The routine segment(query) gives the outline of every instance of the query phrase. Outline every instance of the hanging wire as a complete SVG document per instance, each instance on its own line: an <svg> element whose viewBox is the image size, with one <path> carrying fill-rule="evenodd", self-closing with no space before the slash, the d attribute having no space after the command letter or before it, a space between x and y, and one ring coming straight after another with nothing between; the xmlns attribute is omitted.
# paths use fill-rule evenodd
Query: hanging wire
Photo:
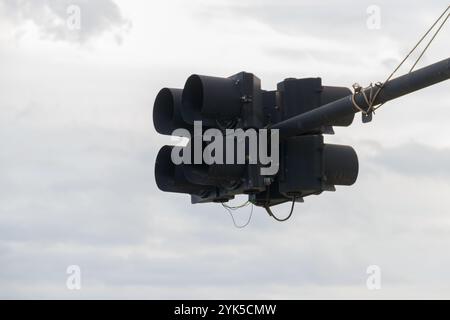
<svg viewBox="0 0 450 320"><path fill-rule="evenodd" d="M264 206L264 207L269 215L275 219L276 221L280 222L284 222L290 219L293 213L296 200L296 197L294 196L292 201L292 205L290 211L290 212L286 218L279 218L275 215L274 215L272 211L268 205Z"/></svg>
<svg viewBox="0 0 450 320"><path fill-rule="evenodd" d="M226 208L231 210L235 210L243 208L249 205L250 203L250 201L247 201L242 204L237 206L228 206L227 204L223 203L222 202L222 206Z"/></svg>
<svg viewBox="0 0 450 320"><path fill-rule="evenodd" d="M222 205L227 211L231 217L234 225L237 229L242 229L246 227L250 224L253 214L254 206L248 201L243 204L238 206L229 206L223 203L222 204ZM247 207L250 203L251 205L251 211L248 219L246 223L242 225L238 225L236 222L234 215L232 212L241 208Z"/></svg>
<svg viewBox="0 0 450 320"><path fill-rule="evenodd" d="M450 8L450 4L426 32L400 63L388 77L384 82L384 84L389 81L400 68L417 48L428 35L447 12ZM421 56L422 56L428 47L447 20L448 18L448 14L446 18L444 21L437 31L435 33L433 37L430 41L426 48L424 50ZM410 71L411 72L415 65L421 57L420 57L419 57L413 67Z"/></svg>
<svg viewBox="0 0 450 320"><path fill-rule="evenodd" d="M424 54L428 49L431 44L435 38L447 21L450 15L450 13L449 13L439 27L425 47L422 51L420 55L409 71L410 74L421 59ZM450 9L450 5L449 5L443 14L444 14ZM441 16L437 21L441 19L442 15Z"/></svg>
<svg viewBox="0 0 450 320"><path fill-rule="evenodd" d="M371 113L383 106L386 103L382 103L375 107L375 102L377 97L384 87L386 83L390 81L391 79L397 72L406 61L435 27L438 23L450 9L450 4L436 20L432 25L409 52L405 57L387 78L383 83L377 83L378 90L372 95L373 84L366 88L362 88L359 84L355 83L353 86L354 90L352 97L352 101L355 108L361 112L366 115ZM431 44L447 21L450 15L450 12L441 23L438 28L434 33L431 38L414 63L408 72L411 73L417 64L421 59L430 46ZM366 110L357 104L355 98L357 94L362 94L368 106ZM370 88L370 97L369 99L365 93L365 90Z"/></svg>
<svg viewBox="0 0 450 320"><path fill-rule="evenodd" d="M265 201L264 208L269 215L277 221L280 222L284 222L290 219L293 213L294 208L297 196L294 195L292 199L292 204L290 212L286 218L279 218L275 215L274 214L270 208L270 186L268 186L267 189L266 193L266 197Z"/></svg>

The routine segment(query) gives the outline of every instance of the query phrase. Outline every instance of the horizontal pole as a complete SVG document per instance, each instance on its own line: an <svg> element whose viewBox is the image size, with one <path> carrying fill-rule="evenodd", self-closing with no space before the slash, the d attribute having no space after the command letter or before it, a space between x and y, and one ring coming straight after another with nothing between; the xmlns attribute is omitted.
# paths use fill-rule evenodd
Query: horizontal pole
<svg viewBox="0 0 450 320"><path fill-rule="evenodd" d="M287 137L300 135L314 130L328 123L332 123L333 120L341 118L360 111L354 105L352 101L352 95L345 97L322 106L273 125L270 129L279 129L281 137ZM391 80L385 84L374 102L374 106L380 104L449 79L450 77L450 58L441 61L425 67ZM368 110L369 107L362 94L355 95L355 102L364 110ZM370 93L370 89L366 89L365 92L368 97ZM372 92L376 92L377 88L375 87Z"/></svg>

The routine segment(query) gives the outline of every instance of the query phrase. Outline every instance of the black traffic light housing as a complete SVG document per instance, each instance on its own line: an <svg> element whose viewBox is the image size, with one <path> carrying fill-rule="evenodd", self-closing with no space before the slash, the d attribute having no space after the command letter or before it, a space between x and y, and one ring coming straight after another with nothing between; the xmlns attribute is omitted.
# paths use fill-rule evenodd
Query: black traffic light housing
<svg viewBox="0 0 450 320"><path fill-rule="evenodd" d="M216 77L197 75L192 75L187 79L182 96L182 116L185 122L192 124L196 121L202 121L203 126L213 128L256 128L264 126L264 114L261 103L262 93L260 79L250 73L242 72L227 78Z"/></svg>
<svg viewBox="0 0 450 320"><path fill-rule="evenodd" d="M294 197L298 201L302 201L305 196L335 190L335 185L350 185L355 182L358 172L358 161L355 151L350 147L324 144L323 135L333 133L333 126L348 126L353 122L354 114L327 119L321 126L297 136L282 138L279 142L279 171L271 176L261 176L262 163L226 164L173 164L170 157L173 147L164 146L158 154L155 167L155 176L158 187L163 191L191 194L192 203L219 202L227 202L239 194L248 194L250 202L260 206L270 206L289 201ZM318 108L323 105L347 96L351 93L348 88L322 86L321 78L287 79L277 85L277 90L267 91L261 89L260 79L250 73L242 72L227 78L193 75L188 78L183 89L161 89L156 98L153 113L154 126L159 133L169 135L176 129L184 129L190 133L191 143L197 133L193 125L198 121L202 121L202 134L208 129L214 128L226 135L226 129L271 129L273 125ZM208 147L208 142L202 142L202 148Z"/></svg>

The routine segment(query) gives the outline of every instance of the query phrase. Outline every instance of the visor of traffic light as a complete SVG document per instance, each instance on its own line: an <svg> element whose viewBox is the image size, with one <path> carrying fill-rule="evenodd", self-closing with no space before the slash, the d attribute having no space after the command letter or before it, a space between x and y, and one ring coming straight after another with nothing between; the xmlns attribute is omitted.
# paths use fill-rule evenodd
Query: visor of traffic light
<svg viewBox="0 0 450 320"><path fill-rule="evenodd" d="M349 146L325 144L323 150L323 157L324 171L326 178L326 183L329 185L344 185L348 186L352 185L356 182L358 175L359 167L357 154L353 148Z"/></svg>
<svg viewBox="0 0 450 320"><path fill-rule="evenodd" d="M351 90L345 87L325 86L322 89L320 97L321 100L320 103L321 106L332 102L348 96L352 94ZM344 117L333 119L328 123L324 124L331 126L339 126L346 127L351 125L354 119L354 113L350 113Z"/></svg>
<svg viewBox="0 0 450 320"><path fill-rule="evenodd" d="M172 162L171 155L173 146L164 146L158 153L155 165L155 177L156 183L159 189L166 192L183 193L198 195L203 197L208 195L208 193L212 191L212 188L208 186L194 184L187 180L184 174L183 165L176 165Z"/></svg>
<svg viewBox="0 0 450 320"><path fill-rule="evenodd" d="M171 135L175 129L183 128L189 130L193 127L184 121L181 115L181 109L182 89L163 88L158 94L155 100L153 111L153 120L154 126L157 132L163 134L167 135Z"/></svg>
<svg viewBox="0 0 450 320"><path fill-rule="evenodd" d="M242 103L241 96L238 84L235 80L228 78L224 78L196 75L192 75L187 79L182 96L182 117L187 123L192 124L196 121L202 121L204 126L216 127L219 121L228 121L233 120L240 116Z"/></svg>

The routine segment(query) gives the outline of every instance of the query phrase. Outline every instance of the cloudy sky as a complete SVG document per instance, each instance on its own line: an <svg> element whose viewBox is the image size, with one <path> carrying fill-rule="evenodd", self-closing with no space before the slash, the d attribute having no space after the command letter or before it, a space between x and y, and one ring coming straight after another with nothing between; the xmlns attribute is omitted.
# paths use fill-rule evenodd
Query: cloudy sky
<svg viewBox="0 0 450 320"><path fill-rule="evenodd" d="M156 153L169 139L155 133L151 119L153 100L162 86L181 87L191 73L228 76L244 70L260 76L264 89L273 89L283 78L321 76L325 85L351 86L355 81L364 84L383 80L446 6L449 1L331 1L173 0L164 1L110 0L0 0L0 298L182 298L288 298L450 298L450 134L449 83L443 83L384 105L371 124L360 124L359 116L352 127L337 129L337 136L326 136L327 141L353 145L360 156L360 176L355 186L338 188L337 192L309 198L295 209L294 217L286 224L277 223L258 207L248 228L236 230L227 212L219 205L191 205L188 196L159 192L152 177ZM421 66L449 57L448 25L422 60ZM72 264L81 267L81 290L68 290L66 268ZM381 290L366 289L367 269L371 264L381 267ZM367 28L368 8L375 3L381 11L380 29ZM70 25L74 5L81 10L80 30ZM249 213L249 207L235 214L238 222L245 222ZM288 206L276 208L282 214Z"/></svg>

